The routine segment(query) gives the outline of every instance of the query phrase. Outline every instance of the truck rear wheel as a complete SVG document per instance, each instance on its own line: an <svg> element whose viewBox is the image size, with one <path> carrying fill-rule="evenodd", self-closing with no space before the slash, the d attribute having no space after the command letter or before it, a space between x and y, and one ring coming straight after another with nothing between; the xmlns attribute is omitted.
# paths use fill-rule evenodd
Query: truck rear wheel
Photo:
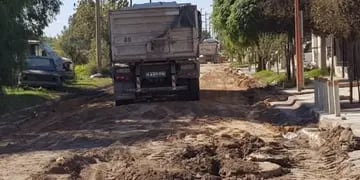
<svg viewBox="0 0 360 180"><path fill-rule="evenodd" d="M196 101L200 100L200 90L199 79L193 79L189 80L188 88L189 87L188 91L187 95L188 93L188 97L187 99L191 101Z"/></svg>
<svg viewBox="0 0 360 180"><path fill-rule="evenodd" d="M116 100L115 102L115 106L119 106L126 105L133 103L133 100Z"/></svg>

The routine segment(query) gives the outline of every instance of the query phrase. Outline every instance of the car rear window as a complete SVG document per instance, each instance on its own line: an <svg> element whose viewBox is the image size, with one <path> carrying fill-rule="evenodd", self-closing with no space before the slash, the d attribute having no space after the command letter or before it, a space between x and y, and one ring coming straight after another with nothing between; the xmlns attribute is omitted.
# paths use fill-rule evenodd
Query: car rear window
<svg viewBox="0 0 360 180"><path fill-rule="evenodd" d="M55 69L53 62L49 59L41 58L30 58L32 59L27 59L26 61L28 69L29 68L33 68L46 69L50 70L51 69Z"/></svg>

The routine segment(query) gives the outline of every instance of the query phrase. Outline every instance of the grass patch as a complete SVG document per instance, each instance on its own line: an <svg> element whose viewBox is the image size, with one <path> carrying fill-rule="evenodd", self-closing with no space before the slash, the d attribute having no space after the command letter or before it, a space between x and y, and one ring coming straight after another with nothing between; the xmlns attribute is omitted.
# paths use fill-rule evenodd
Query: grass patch
<svg viewBox="0 0 360 180"><path fill-rule="evenodd" d="M0 115L5 113L12 112L43 103L50 100L54 100L59 98L67 94L75 94L84 91L92 90L107 86L112 84L112 78L89 78L90 75L96 73L96 65L90 63L83 65L75 65L75 79L73 80L67 81L64 83L64 87L53 90L50 90L42 88L26 88L26 89L14 87L4 87L2 90L2 94L0 94ZM108 70L104 69L102 73L105 74L109 74Z"/></svg>
<svg viewBox="0 0 360 180"><path fill-rule="evenodd" d="M241 63L238 61L233 61L235 62L231 62L230 67L234 69L239 68L248 68L249 64L245 64Z"/></svg>
<svg viewBox="0 0 360 180"><path fill-rule="evenodd" d="M77 79L70 81L67 82L65 86L65 87L72 88L76 88L78 89L89 90L104 87L112 84L112 79L110 78L92 78L94 79L86 78L80 78L82 79Z"/></svg>
<svg viewBox="0 0 360 180"><path fill-rule="evenodd" d="M284 73L279 73L279 74L272 71L270 71L264 70L266 71L261 71L254 74L253 77L257 79L262 83L266 84L267 85L279 85L285 82L286 80L286 74Z"/></svg>
<svg viewBox="0 0 360 180"><path fill-rule="evenodd" d="M26 89L14 87L6 87L3 90L4 95L0 95L0 114L3 114L7 112L11 112L28 107L40 104L46 101L55 99L59 97L59 94L46 89L38 88L32 88Z"/></svg>
<svg viewBox="0 0 360 180"><path fill-rule="evenodd" d="M27 107L35 106L50 100L55 100L59 98L63 95L67 93L75 93L79 91L97 89L112 84L111 78L96 78L92 79L89 78L85 79L79 79L65 83L63 88L55 90L50 90L42 88L29 88L23 89L25 88L11 87L4 87L2 91L4 93L0 97L0 115L10 112L14 112L14 111L23 109Z"/></svg>
<svg viewBox="0 0 360 180"><path fill-rule="evenodd" d="M312 70L304 72L305 79L311 80L315 80L314 79L322 76L326 76L330 74L325 70L315 69Z"/></svg>
<svg viewBox="0 0 360 180"><path fill-rule="evenodd" d="M76 65L74 71L75 75L75 79L80 80L85 79L85 80L89 78L90 75L94 73L93 70L94 66L90 64L87 64L83 65Z"/></svg>

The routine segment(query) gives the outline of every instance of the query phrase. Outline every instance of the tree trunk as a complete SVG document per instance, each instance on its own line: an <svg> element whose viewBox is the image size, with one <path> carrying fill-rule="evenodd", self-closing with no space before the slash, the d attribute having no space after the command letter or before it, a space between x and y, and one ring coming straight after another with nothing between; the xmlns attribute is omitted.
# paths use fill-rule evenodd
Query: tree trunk
<svg viewBox="0 0 360 180"><path fill-rule="evenodd" d="M287 43L285 45L285 50L286 66L286 70L287 80L290 81L291 79L291 65L290 60L291 62L290 58L291 60L290 55L290 40L288 39Z"/></svg>
<svg viewBox="0 0 360 180"><path fill-rule="evenodd" d="M290 36L289 39L289 48L291 64L291 72L292 76L291 80L295 80L294 81L296 80L295 59L295 49L294 40L292 36Z"/></svg>
<svg viewBox="0 0 360 180"><path fill-rule="evenodd" d="M355 78L354 69L354 51L353 53L354 47L354 41L350 38L348 39L346 39L345 42L344 50L345 50L344 58L346 58L348 63L347 65L348 69L348 77L350 84L349 90L350 92L350 103L353 103L353 82Z"/></svg>
<svg viewBox="0 0 360 180"><path fill-rule="evenodd" d="M311 50L312 54L312 62L313 64L317 64L318 54L318 48L319 50L318 43L318 36L317 36L314 34L312 34L312 52Z"/></svg>
<svg viewBox="0 0 360 180"><path fill-rule="evenodd" d="M327 50L326 38L324 37L320 37L319 39L319 43L320 47L318 64L320 69L325 71L327 70L327 66L326 59L327 61L326 48Z"/></svg>
<svg viewBox="0 0 360 180"><path fill-rule="evenodd" d="M264 57L260 56L258 56L258 67L257 71L259 72L260 71L266 70L266 63Z"/></svg>
<svg viewBox="0 0 360 180"><path fill-rule="evenodd" d="M296 73L295 62L295 58L294 51L291 52L291 57L292 71L292 80L296 80Z"/></svg>

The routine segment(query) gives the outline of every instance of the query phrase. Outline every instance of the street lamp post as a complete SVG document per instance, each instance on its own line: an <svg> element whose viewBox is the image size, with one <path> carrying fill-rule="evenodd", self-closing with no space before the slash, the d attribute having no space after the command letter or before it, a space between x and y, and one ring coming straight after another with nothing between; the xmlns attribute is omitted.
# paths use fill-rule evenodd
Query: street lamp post
<svg viewBox="0 0 360 180"><path fill-rule="evenodd" d="M294 3L295 11L295 39L296 55L297 69L296 67L297 75L296 79L297 85L297 89L300 93L304 87L303 67L302 48L302 34L301 29L300 10L300 5L299 1L301 0L295 0L295 5Z"/></svg>

